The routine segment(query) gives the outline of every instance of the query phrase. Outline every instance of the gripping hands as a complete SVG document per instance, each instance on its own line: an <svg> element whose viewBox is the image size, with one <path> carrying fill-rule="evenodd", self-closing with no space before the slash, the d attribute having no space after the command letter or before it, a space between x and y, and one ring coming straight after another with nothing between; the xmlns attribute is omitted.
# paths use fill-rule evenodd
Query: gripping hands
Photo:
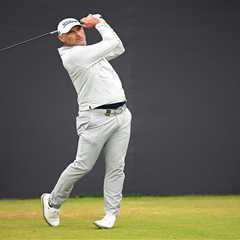
<svg viewBox="0 0 240 240"><path fill-rule="evenodd" d="M81 23L83 27L88 28L92 28L96 26L96 24L97 24L104 21L101 17L101 15L99 14L90 14L86 17L82 17L84 18L80 19L80 23Z"/></svg>

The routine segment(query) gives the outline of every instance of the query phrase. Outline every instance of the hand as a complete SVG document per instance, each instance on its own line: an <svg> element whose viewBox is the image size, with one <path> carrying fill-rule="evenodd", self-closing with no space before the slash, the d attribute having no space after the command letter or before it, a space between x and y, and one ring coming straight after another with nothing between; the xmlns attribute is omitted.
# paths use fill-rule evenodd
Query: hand
<svg viewBox="0 0 240 240"><path fill-rule="evenodd" d="M87 28L91 28L95 27L97 23L101 22L100 16L102 15L94 14L96 15L89 14L88 16L81 19L80 22L81 23L83 27Z"/></svg>

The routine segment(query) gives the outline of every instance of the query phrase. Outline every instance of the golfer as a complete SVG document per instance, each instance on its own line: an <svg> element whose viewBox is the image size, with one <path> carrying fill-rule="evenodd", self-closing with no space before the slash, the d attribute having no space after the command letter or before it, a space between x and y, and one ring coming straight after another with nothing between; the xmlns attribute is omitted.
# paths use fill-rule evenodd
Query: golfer
<svg viewBox="0 0 240 240"><path fill-rule="evenodd" d="M41 200L43 211L43 217L50 226L57 226L60 224L59 211L62 204L69 196L76 182L90 171L93 167L101 151L103 152L105 160L104 199L104 206L105 214L102 219L95 221L94 224L100 228L113 228L119 213L124 179L124 168L126 155L130 137L131 120L132 116L126 105L126 97L119 77L109 62L111 60L122 54L125 50L120 39L114 31L99 14L86 16L79 21L73 18L68 18L61 21L58 25L58 39L63 43L62 47L58 49L64 67L67 71L77 92L79 109L78 115L76 118L76 127L79 138L77 151L75 160L63 171L51 193L45 193L41 195ZM86 36L83 28L94 28L101 34L102 40L95 44L87 45Z"/></svg>

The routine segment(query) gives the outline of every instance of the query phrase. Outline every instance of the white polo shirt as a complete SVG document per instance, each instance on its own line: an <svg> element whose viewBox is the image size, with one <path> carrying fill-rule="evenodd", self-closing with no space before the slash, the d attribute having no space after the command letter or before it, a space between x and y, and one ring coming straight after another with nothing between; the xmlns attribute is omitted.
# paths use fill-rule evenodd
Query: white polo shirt
<svg viewBox="0 0 240 240"><path fill-rule="evenodd" d="M58 49L60 55L64 66L68 73L72 81L78 96L79 111L89 110L101 105L125 101L126 99L122 84L118 75L108 61L115 58L123 53L125 50L120 39L111 27L103 20L95 26L95 27L102 36L102 41L95 44L83 46L78 45L69 47L70 46L64 46Z"/></svg>

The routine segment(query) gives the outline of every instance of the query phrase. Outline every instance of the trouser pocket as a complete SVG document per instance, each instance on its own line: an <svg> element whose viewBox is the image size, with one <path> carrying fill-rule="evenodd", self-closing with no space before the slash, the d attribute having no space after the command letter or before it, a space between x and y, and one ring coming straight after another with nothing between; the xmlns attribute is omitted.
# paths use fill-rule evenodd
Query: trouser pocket
<svg viewBox="0 0 240 240"><path fill-rule="evenodd" d="M76 118L76 130L78 135L81 135L87 128L89 124L90 120L90 112L81 112L80 115L79 114Z"/></svg>

